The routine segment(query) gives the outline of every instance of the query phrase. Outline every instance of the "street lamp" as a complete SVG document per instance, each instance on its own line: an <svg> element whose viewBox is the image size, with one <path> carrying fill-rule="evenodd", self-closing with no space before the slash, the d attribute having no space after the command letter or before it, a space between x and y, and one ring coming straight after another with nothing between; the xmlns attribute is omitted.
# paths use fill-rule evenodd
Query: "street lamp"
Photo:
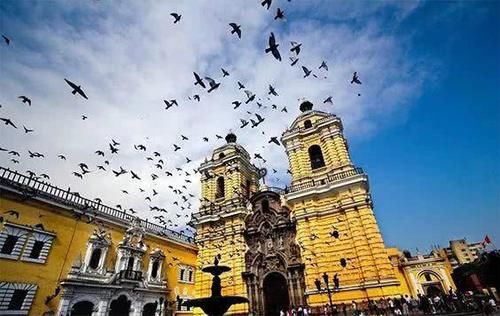
<svg viewBox="0 0 500 316"><path fill-rule="evenodd" d="M326 286L326 290L328 295L330 306L330 310L331 312L333 308L332 295L329 285L329 277L327 273L325 271L322 276L324 282ZM338 276L339 275L335 274L333 279L334 285L334 290L338 290L339 286L339 281ZM317 277L314 282L318 292L322 292L321 286L321 282Z"/></svg>

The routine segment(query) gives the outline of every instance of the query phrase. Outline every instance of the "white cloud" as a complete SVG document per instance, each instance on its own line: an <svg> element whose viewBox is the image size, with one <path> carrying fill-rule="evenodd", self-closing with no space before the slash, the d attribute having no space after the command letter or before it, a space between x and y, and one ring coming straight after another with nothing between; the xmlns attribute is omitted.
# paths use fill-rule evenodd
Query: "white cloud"
<svg viewBox="0 0 500 316"><path fill-rule="evenodd" d="M285 12L291 16L286 23L273 21L274 11L266 11L258 3L246 1L162 3L154 2L127 2L111 7L109 3L97 1L86 3L52 2L52 6L34 5L24 23L9 15L4 22L12 27L7 31L13 40L10 48L2 47L3 73L0 82L1 117L10 117L19 125L23 124L36 130L32 135L3 126L0 146L20 151L23 156L19 165L13 165L7 153L0 153L1 165L22 170L50 173L53 183L76 190L89 197L100 197L109 205L121 204L140 210L141 216L150 217L144 195L138 193L138 187L161 192L151 204L167 208L173 214L178 211L171 203L179 199L166 187L170 184L176 187L185 184L184 177L162 178L151 182L150 173L162 174L144 156L152 156L152 151L160 151L169 171L179 166L191 172L215 147L225 143L215 139L215 133L224 136L231 128L238 135L239 141L250 153L261 152L268 161L267 167L279 169L280 183L274 177L269 181L284 186L289 181L285 174L287 168L284 150L268 143L269 136L279 136L298 114L298 98L305 97L313 101L319 109L336 113L343 118L349 136L370 134L391 117L391 113L403 110L419 92L426 74L424 66L408 58L400 38L382 33L376 19L372 19L363 27L329 23L316 17L310 7L284 2ZM266 118L262 129L239 129L239 118L248 118L246 111L257 111L255 102L233 111L231 101L245 99L243 90L237 90L237 79L258 94L264 104L288 108L288 115L268 109L260 111ZM219 89L209 94L194 85L193 71L215 78L223 83ZM284 61L280 63L264 52L270 31L275 31ZM291 39L304 43L299 64L291 68L288 59ZM109 171L120 166L136 171L144 178L140 183L131 181L129 174L115 179ZM88 101L71 94L63 78L68 78L81 85L89 97ZM93 171L82 181L72 176L79 162L86 162ZM105 150L111 166L106 174L95 169L103 161L93 153L98 149ZM370 5L367 9L357 8L345 17L370 16L382 8ZM240 41L230 33L228 23L234 21L242 25L243 37ZM121 142L119 155L110 155L107 145L112 138ZM302 63L315 71L319 78L302 79ZM26 157L28 148L45 153L46 159L37 160ZM352 71L359 71L363 86L348 84ZM395 11L401 18L409 14L414 8L396 5ZM165 112L163 99L178 99L179 105ZM281 96L267 100L267 86L273 84ZM31 107L23 106L16 97L27 94L34 101ZM149 147L146 155L133 149L133 144L141 143ZM170 12L182 13L182 21L173 26ZM196 176L188 191L198 194L200 185ZM329 62L330 71L326 73L317 69L323 59ZM334 96L334 108L320 104L329 95ZM200 93L201 102L188 101L187 97ZM231 72L228 78L221 78L220 66ZM62 152L69 157L67 162L58 160L56 156ZM173 153L173 143L181 145L184 149ZM181 142L181 133L191 138L188 142ZM126 188L131 194L127 196L119 192ZM331 10L327 2L319 9ZM209 143L200 140L204 136L211 138ZM82 113L90 118L85 121L80 120ZM185 165L186 155L194 161ZM192 199L193 209L198 205L197 199Z"/></svg>

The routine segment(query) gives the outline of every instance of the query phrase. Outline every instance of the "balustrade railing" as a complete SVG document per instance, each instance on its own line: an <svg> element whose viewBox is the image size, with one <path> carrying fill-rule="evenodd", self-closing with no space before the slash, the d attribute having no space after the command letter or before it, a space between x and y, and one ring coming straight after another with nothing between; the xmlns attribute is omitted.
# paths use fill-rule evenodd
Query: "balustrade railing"
<svg viewBox="0 0 500 316"><path fill-rule="evenodd" d="M34 177L29 177L4 167L0 167L0 183L15 187L21 190L23 194L43 196L69 206L75 207L84 210L90 209L97 212L125 221L129 222L136 217L123 211L101 204L100 202L82 197L77 192L71 192L70 189L64 190L54 186L46 182L38 180ZM146 220L141 219L142 226L148 231L155 234L164 236L184 242L190 243L194 243L194 238L172 230Z"/></svg>
<svg viewBox="0 0 500 316"><path fill-rule="evenodd" d="M141 281L143 277L143 275L142 271L128 270L121 270L118 275L118 279L125 280L137 281Z"/></svg>
<svg viewBox="0 0 500 316"><path fill-rule="evenodd" d="M294 192L299 191L316 186L317 185L322 185L330 183L351 177L357 175L364 174L363 168L355 168L337 173L334 172L327 174L326 177L318 180L312 179L293 185L289 188L288 192Z"/></svg>

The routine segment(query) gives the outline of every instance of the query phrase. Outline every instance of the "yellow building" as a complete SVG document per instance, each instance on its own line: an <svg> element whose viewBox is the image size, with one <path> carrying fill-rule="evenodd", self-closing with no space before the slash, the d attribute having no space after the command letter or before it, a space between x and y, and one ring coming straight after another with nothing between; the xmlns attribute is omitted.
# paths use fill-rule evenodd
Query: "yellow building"
<svg viewBox="0 0 500 316"><path fill-rule="evenodd" d="M0 315L174 315L191 314L191 311L178 311L177 296L184 299L194 297L195 267L197 249L192 239L99 203L0 167L0 220Z"/></svg>
<svg viewBox="0 0 500 316"><path fill-rule="evenodd" d="M236 142L236 136L230 133L226 138L227 144L215 150L210 158L200 166L203 201L199 211L193 215L193 223L197 230L198 266L210 265L215 255L222 254L222 263L231 266L232 271L222 276L223 295L246 295L250 302L232 307L228 313L232 315L245 315L249 312L259 315L277 315L280 309L298 305L323 306L329 302L328 292L333 293L332 300L335 304L416 294L427 289L411 279L417 266L407 262L399 252L385 247L373 210L367 175L351 161L340 117L313 109L313 104L307 101L300 105L301 113L283 134L281 140L288 156L292 179L291 185L286 190L259 185L259 178L265 175L265 170L260 170L251 163L249 153ZM210 276L197 271L196 297L210 295ZM426 260L425 265L431 270L441 270L442 260ZM448 271L442 278L442 289L446 291L452 282ZM326 273L329 281L329 290L325 286L324 277ZM340 287L335 286L334 277L340 281Z"/></svg>

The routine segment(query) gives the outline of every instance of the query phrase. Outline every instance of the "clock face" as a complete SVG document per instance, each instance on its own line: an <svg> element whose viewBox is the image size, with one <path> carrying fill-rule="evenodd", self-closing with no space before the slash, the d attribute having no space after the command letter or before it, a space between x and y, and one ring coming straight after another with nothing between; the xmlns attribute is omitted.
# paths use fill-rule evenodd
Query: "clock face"
<svg viewBox="0 0 500 316"><path fill-rule="evenodd" d="M258 174L259 178L264 178L262 177L266 176L267 172L267 169L266 168L262 168L258 170Z"/></svg>

